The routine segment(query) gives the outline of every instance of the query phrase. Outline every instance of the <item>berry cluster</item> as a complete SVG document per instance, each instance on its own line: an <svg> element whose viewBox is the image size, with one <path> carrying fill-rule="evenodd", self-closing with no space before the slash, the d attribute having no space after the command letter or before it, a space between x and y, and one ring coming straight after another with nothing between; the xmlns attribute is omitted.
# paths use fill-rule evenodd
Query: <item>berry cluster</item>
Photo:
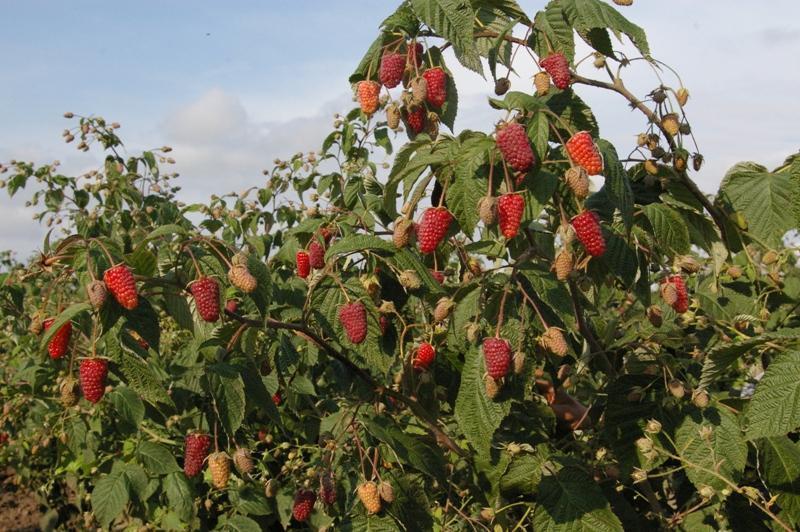
<svg viewBox="0 0 800 532"><path fill-rule="evenodd" d="M297 522L306 522L310 516L316 501L316 495L313 491L307 490L299 490L296 494L293 502L292 515Z"/></svg>
<svg viewBox="0 0 800 532"><path fill-rule="evenodd" d="M415 369L423 370L427 370L435 359L435 350L431 344L422 342L417 350L416 355L413 361L413 365Z"/></svg>
<svg viewBox="0 0 800 532"><path fill-rule="evenodd" d="M447 97L446 88L446 75L443 69L439 67L435 67L427 70L422 74L427 83L427 102L432 106L438 108L442 106L445 102Z"/></svg>
<svg viewBox="0 0 800 532"><path fill-rule="evenodd" d="M379 75L380 83L388 88L395 88L402 80L406 63L406 57L399 53L387 53L382 56L379 71Z"/></svg>
<svg viewBox="0 0 800 532"><path fill-rule="evenodd" d="M365 80L358 83L357 90L357 97L362 111L367 115L372 115L378 108L379 102L380 84L374 81Z"/></svg>
<svg viewBox="0 0 800 532"><path fill-rule="evenodd" d="M309 254L305 251L300 250L296 254L296 267L298 276L303 279L307 278L310 273L311 269L310 258Z"/></svg>

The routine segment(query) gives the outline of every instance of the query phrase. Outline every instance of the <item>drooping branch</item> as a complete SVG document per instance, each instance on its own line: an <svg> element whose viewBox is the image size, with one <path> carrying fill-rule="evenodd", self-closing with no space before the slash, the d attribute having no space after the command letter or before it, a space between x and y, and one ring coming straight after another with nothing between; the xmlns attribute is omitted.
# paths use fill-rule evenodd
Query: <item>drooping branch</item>
<svg viewBox="0 0 800 532"><path fill-rule="evenodd" d="M444 432L435 420L416 399L408 397L379 383L366 371L351 361L347 356L340 352L306 326L295 323L282 322L271 318L267 319L266 323L260 321L247 318L226 309L225 314L247 326L262 328L265 324L267 328L290 330L312 342L325 351L326 354L343 364L349 371L368 385L376 396L385 395L405 404L418 419L425 424L434 435L437 441L462 457L466 456L466 452L453 441L451 437Z"/></svg>

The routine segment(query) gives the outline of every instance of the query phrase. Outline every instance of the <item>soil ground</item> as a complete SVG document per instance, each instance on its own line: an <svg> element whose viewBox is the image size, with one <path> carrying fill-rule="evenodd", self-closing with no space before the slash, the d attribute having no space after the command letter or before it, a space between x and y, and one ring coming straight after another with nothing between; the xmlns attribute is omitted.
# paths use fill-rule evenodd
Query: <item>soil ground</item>
<svg viewBox="0 0 800 532"><path fill-rule="evenodd" d="M37 498L33 492L22 486L14 486L11 481L14 472L6 471L0 473L0 530L10 532L33 532L41 530L39 524L42 516Z"/></svg>

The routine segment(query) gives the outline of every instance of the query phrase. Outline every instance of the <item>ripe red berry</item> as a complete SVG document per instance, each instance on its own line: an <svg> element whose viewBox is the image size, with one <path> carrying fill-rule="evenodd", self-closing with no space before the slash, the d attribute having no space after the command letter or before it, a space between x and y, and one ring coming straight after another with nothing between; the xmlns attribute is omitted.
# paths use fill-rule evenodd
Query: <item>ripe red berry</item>
<svg viewBox="0 0 800 532"><path fill-rule="evenodd" d="M200 433L192 433L185 436L184 472L188 478L194 477L203 470L203 463L207 456L210 446L211 440L209 435Z"/></svg>
<svg viewBox="0 0 800 532"><path fill-rule="evenodd" d="M407 51L407 56L408 64L414 66L414 65L419 66L422 64L423 54L423 47L422 43L416 42L409 45Z"/></svg>
<svg viewBox="0 0 800 532"><path fill-rule="evenodd" d="M446 88L446 74L443 69L439 67L434 67L423 72L423 76L427 83L427 102L434 107L441 107L445 102L447 97Z"/></svg>
<svg viewBox="0 0 800 532"><path fill-rule="evenodd" d="M356 301L357 302L347 303L341 306L338 313L340 322L343 327L350 342L356 344L363 342L367 334L367 318L365 306L360 302Z"/></svg>
<svg viewBox="0 0 800 532"><path fill-rule="evenodd" d="M391 323L389 317L385 315L381 315L379 319L379 324L381 332L382 335L386 335L387 332Z"/></svg>
<svg viewBox="0 0 800 532"><path fill-rule="evenodd" d="M444 272L436 270L430 270L430 272L432 276L440 285L444 283L445 279L445 275Z"/></svg>
<svg viewBox="0 0 800 532"><path fill-rule="evenodd" d="M325 250L322 244L313 238L309 245L308 250L308 254L309 258L310 266L316 269L320 269L324 268L325 264L324 256Z"/></svg>
<svg viewBox="0 0 800 532"><path fill-rule="evenodd" d="M561 53L553 53L539 62L541 66L551 77L555 86L560 89L563 90L569 87L571 80L571 74L569 68L569 64L565 56Z"/></svg>
<svg viewBox="0 0 800 532"><path fill-rule="evenodd" d="M334 504L337 499L337 494L335 480L333 472L329 471L322 474L320 480L320 487L319 494L320 498L324 504L329 505Z"/></svg>
<svg viewBox="0 0 800 532"><path fill-rule="evenodd" d="M486 338L483 342L483 351L488 375L494 379L499 379L505 377L508 372L510 366L512 355L510 345L506 340L499 338Z"/></svg>
<svg viewBox="0 0 800 532"><path fill-rule="evenodd" d="M51 359L57 359L63 357L67 352L72 330L72 324L68 321L52 336L48 345L48 352ZM43 323L44 331L50 328L55 320L52 318L48 318Z"/></svg>
<svg viewBox="0 0 800 532"><path fill-rule="evenodd" d="M101 400L105 392L105 381L108 369L106 360L99 358L89 358L81 361L79 368L79 373L81 389L83 396L92 403L96 403Z"/></svg>
<svg viewBox="0 0 800 532"><path fill-rule="evenodd" d="M225 310L228 312L232 313L236 313L238 309L238 302L234 299L230 299L226 301Z"/></svg>
<svg viewBox="0 0 800 532"><path fill-rule="evenodd" d="M202 277L190 285L190 291L194 298L196 307L199 314L202 319L207 322L214 322L219 319L220 311L220 292L219 285L215 279L210 277Z"/></svg>
<svg viewBox="0 0 800 532"><path fill-rule="evenodd" d="M313 491L307 490L301 490L296 493L293 503L292 514L295 520L299 522L304 522L308 520L313 509L314 504L316 500L316 495Z"/></svg>
<svg viewBox="0 0 800 532"><path fill-rule="evenodd" d="M416 134L420 133L424 129L426 114L424 107L415 107L406 112L406 120L409 130Z"/></svg>
<svg viewBox="0 0 800 532"><path fill-rule="evenodd" d="M304 251L298 251L296 254L296 260L297 272L298 276L304 279L308 277L311 268L310 263L310 258L308 253Z"/></svg>
<svg viewBox="0 0 800 532"><path fill-rule="evenodd" d="M413 362L414 369L427 370L435 358L435 351L432 345L428 343L421 343L417 351Z"/></svg>
<svg viewBox="0 0 800 532"><path fill-rule="evenodd" d="M417 241L421 252L425 254L432 253L442 241L446 235L453 218L449 211L443 207L434 207L426 209L416 227Z"/></svg>
<svg viewBox="0 0 800 532"><path fill-rule="evenodd" d="M603 160L599 151L593 141L589 132L585 131L581 131L572 136L566 143L565 147L571 159L583 168L590 175L599 175L603 169Z"/></svg>
<svg viewBox="0 0 800 532"><path fill-rule="evenodd" d="M504 125L497 130L496 139L497 146L506 162L517 172L526 172L534 163L535 157L526 132L523 126L515 121Z"/></svg>
<svg viewBox="0 0 800 532"><path fill-rule="evenodd" d="M672 308L679 314L685 313L688 309L688 292L683 278L679 275L673 275L666 278L664 282L669 283L673 285L677 294L677 298L672 304Z"/></svg>
<svg viewBox="0 0 800 532"><path fill-rule="evenodd" d="M106 270L102 276L108 290L122 307L128 310L136 308L138 304L138 296L134 278L130 269L124 264L118 264Z"/></svg>
<svg viewBox="0 0 800 532"><path fill-rule="evenodd" d="M406 61L406 57L399 53L387 53L382 56L379 72L379 78L381 83L388 88L394 88L400 83L403 77Z"/></svg>
<svg viewBox="0 0 800 532"><path fill-rule="evenodd" d="M371 115L377 110L379 102L380 84L374 81L365 80L358 83L357 90L357 97L362 111L367 115Z"/></svg>
<svg viewBox="0 0 800 532"><path fill-rule="evenodd" d="M281 392L277 392L272 395L271 399L275 406L280 406L282 402L282 397L280 393Z"/></svg>
<svg viewBox="0 0 800 532"><path fill-rule="evenodd" d="M499 197L497 205L497 211L499 227L503 235L508 239L514 238L518 233L525 206L525 201L522 195L514 193L510 193Z"/></svg>
<svg viewBox="0 0 800 532"><path fill-rule="evenodd" d="M572 218L571 224L578 239L591 256L598 257L604 254L606 248L606 244L604 239L597 214L592 211L585 211Z"/></svg>
<svg viewBox="0 0 800 532"><path fill-rule="evenodd" d="M323 227L319 230L319 234L323 239L326 245L330 244L330 242L333 236L333 234L329 228L327 227Z"/></svg>

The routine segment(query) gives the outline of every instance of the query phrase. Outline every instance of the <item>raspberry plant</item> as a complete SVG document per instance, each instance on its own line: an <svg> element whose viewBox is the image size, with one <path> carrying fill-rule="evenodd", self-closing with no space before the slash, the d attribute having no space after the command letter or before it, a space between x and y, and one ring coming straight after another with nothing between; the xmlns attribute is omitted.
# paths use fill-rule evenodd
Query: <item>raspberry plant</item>
<svg viewBox="0 0 800 532"><path fill-rule="evenodd" d="M67 115L66 141L105 153L102 167L80 176L62 175L57 164L3 163L9 194L30 191L36 219L52 227L38 257L22 265L3 255L0 297L3 367L0 463L14 467L16 482L35 486L49 507L48 527L254 530L282 528L615 530L792 529L800 525L800 383L798 255L785 237L800 215L800 156L771 171L752 162L732 167L714 197L702 193L691 176L704 163L689 126L689 92L651 53L644 31L602 0L553 0L529 15L513 1L408 0L388 17L350 79L358 106L337 121L319 151L276 161L260 185L189 206L179 200L169 147L129 155L118 133L119 126L99 117ZM480 131L454 131L459 89L446 61L455 61L483 76L497 120ZM607 90L642 115L642 131L631 131L632 146L612 146L579 93ZM635 95L623 83L627 73L648 65L662 73L648 94ZM532 81L512 76L525 65L541 70ZM631 41L627 52L615 50L611 35Z"/></svg>

